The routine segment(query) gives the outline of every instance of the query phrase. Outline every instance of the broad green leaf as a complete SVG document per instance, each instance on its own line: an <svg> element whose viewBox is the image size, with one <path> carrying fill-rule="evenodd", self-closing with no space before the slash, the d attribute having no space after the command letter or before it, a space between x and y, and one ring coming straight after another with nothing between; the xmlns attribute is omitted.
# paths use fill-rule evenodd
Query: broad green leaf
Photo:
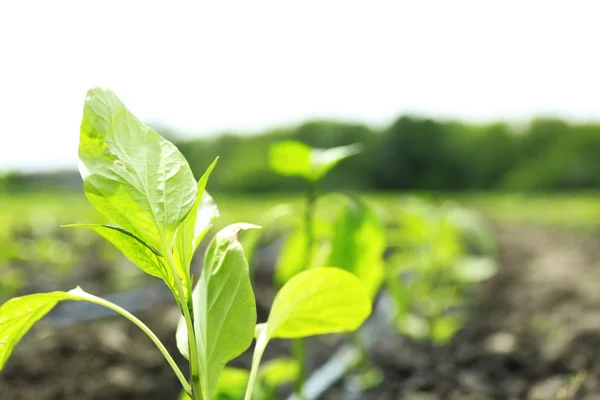
<svg viewBox="0 0 600 400"><path fill-rule="evenodd" d="M81 127L79 149L79 168L87 198L96 209L134 235L162 252L169 250L177 227L192 209L197 197L197 187L187 161L175 146L138 120L110 90L95 88L87 92Z"/></svg>
<svg viewBox="0 0 600 400"><path fill-rule="evenodd" d="M258 374L259 379L266 385L272 388L289 383L294 381L299 373L300 369L297 361L290 358L276 358L263 363L260 367Z"/></svg>
<svg viewBox="0 0 600 400"><path fill-rule="evenodd" d="M56 304L64 300L74 299L67 292L53 292L51 293L35 294L14 298L3 304L0 308L0 371L3 369L14 348L25 334L29 331L32 326L54 308Z"/></svg>
<svg viewBox="0 0 600 400"><path fill-rule="evenodd" d="M305 144L297 141L290 140L276 143L270 146L269 155L269 163L271 168L276 172L282 175L293 176L300 176L310 180L311 178L311 158L312 148Z"/></svg>
<svg viewBox="0 0 600 400"><path fill-rule="evenodd" d="M294 276L300 272L308 268L305 264L306 240L306 236L301 226L289 234L280 250L276 261L274 278L276 283L281 286Z"/></svg>
<svg viewBox="0 0 600 400"><path fill-rule="evenodd" d="M326 267L320 267L302 272L290 279L276 295L266 326L265 333L267 340L273 338L297 338L315 335L352 331L356 330L371 313L371 301L362 283L354 274L338 268Z"/></svg>
<svg viewBox="0 0 600 400"><path fill-rule="evenodd" d="M256 304L249 277L249 268L237 236L241 230L259 228L254 225L241 223L228 226L219 232L211 242L206 252L203 271L192 295L194 310L194 325L199 356L200 376L205 398L210 398L215 390L219 375L227 362L238 356L249 347L252 341L256 322ZM178 348L186 356L188 345L187 335L182 333L185 327L184 323L180 321L177 334Z"/></svg>
<svg viewBox="0 0 600 400"><path fill-rule="evenodd" d="M210 228L214 219L219 216L218 209L211 196L205 190L209 177L219 158L216 158L198 182L197 187L198 195L194 204L188 215L181 223L177 229L175 237L175 257L181 270L179 272L182 277L187 277L192 258L198 246Z"/></svg>
<svg viewBox="0 0 600 400"><path fill-rule="evenodd" d="M354 273L364 285L371 298L374 298L378 291L384 278L385 272L383 257L386 247L386 233L382 222L373 210L357 198L351 197L335 220L332 248L328 264Z"/></svg>
<svg viewBox="0 0 600 400"><path fill-rule="evenodd" d="M276 295L269 317L266 323L256 325L255 330L256 342L252 362L251 376L256 376L259 369L260 361L268 343L273 338L299 338L316 335L353 331L357 329L371 313L372 306L371 301L364 287L356 275L342 269L330 267L321 267L304 271L290 279ZM252 389L255 382L251 379L246 393L252 393Z"/></svg>
<svg viewBox="0 0 600 400"><path fill-rule="evenodd" d="M327 172L342 160L359 152L360 150L360 145L356 144L328 149L314 149L304 143L291 140L276 143L271 146L269 156L269 162L272 169L281 175L294 176L299 176L313 182L320 180Z"/></svg>
<svg viewBox="0 0 600 400"><path fill-rule="evenodd" d="M87 228L101 235L116 247L132 262L146 273L164 280L172 289L174 284L172 274L166 266L164 259L159 251L151 247L141 239L122 228L114 226L99 224L71 224L64 227L82 227Z"/></svg>

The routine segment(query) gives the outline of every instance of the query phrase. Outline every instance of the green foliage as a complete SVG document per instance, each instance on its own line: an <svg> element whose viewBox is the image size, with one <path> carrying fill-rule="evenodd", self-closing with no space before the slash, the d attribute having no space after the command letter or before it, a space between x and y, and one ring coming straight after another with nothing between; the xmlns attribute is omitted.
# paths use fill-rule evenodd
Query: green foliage
<svg viewBox="0 0 600 400"><path fill-rule="evenodd" d="M259 370L259 380L266 386L273 389L281 385L293 382L299 371L299 366L296 360L289 358L276 358L262 364Z"/></svg>
<svg viewBox="0 0 600 400"><path fill-rule="evenodd" d="M181 223L177 229L175 236L174 254L180 271L189 271L191 261L192 257L199 245L211 226L214 219L219 216L219 211L211 196L205 190L208 179L217 162L216 158L203 175L198 182L197 189L198 196L189 213Z"/></svg>
<svg viewBox="0 0 600 400"><path fill-rule="evenodd" d="M166 266L162 254L157 250L149 245L141 239L135 236L121 227L102 224L71 224L64 227L85 227L101 235L117 248L132 262L146 273L164 280L170 288L174 288L173 278Z"/></svg>
<svg viewBox="0 0 600 400"><path fill-rule="evenodd" d="M322 267L302 272L290 279L277 294L264 330L267 339L278 338L297 338L328 333L348 332L358 328L371 312L371 301L360 280L353 274L338 268Z"/></svg>
<svg viewBox="0 0 600 400"><path fill-rule="evenodd" d="M33 325L47 314L60 301L71 299L71 296L65 292L52 292L54 293L35 294L11 299L5 303L0 308L0 371L2 370L14 348L21 339Z"/></svg>
<svg viewBox="0 0 600 400"><path fill-rule="evenodd" d="M321 267L312 269L299 273L289 280L276 295L273 305L266 323L258 324L255 331L256 342L248 388L246 392L245 400L249 400L253 391L261 358L269 341L274 338L303 338L308 336L355 331L371 313L372 305L368 295L359 279L353 274L342 269L330 267ZM302 366L301 361L297 359L300 376Z"/></svg>
<svg viewBox="0 0 600 400"><path fill-rule="evenodd" d="M295 141L282 141L284 142L274 143L270 148L269 159L271 168L276 172L282 175L302 177L308 181L315 182L320 180L327 172L344 159L356 154L360 151L360 146L355 144L346 146L324 149L312 148L303 143Z"/></svg>
<svg viewBox="0 0 600 400"><path fill-rule="evenodd" d="M171 244L178 226L191 210L197 198L197 188L190 168L183 156L176 147L138 120L111 91L100 89L91 89L86 96L79 146L80 169L87 198L96 209L142 240L163 253L170 251Z"/></svg>
<svg viewBox="0 0 600 400"><path fill-rule="evenodd" d="M259 228L249 224L236 224L225 228L216 235L206 252L204 267L199 281L192 295L194 327L200 360L200 375L204 398L211 398L216 386L221 371L227 362L238 356L250 346L253 338L256 321L256 305L250 281L248 265L237 237L241 230ZM177 335L179 350L189 359L189 344L185 329L185 320L181 319Z"/></svg>
<svg viewBox="0 0 600 400"><path fill-rule="evenodd" d="M280 250L275 266L275 281L278 285L282 285L294 276L306 269L305 261L305 256L307 244L307 240L305 232L301 228L297 228L289 234Z"/></svg>
<svg viewBox="0 0 600 400"><path fill-rule="evenodd" d="M332 248L328 264L344 269L356 275L364 285L371 298L375 297L385 276L385 270L383 256L387 246L385 227L375 212L365 203L356 197L350 197L347 204L341 210L335 220L332 242Z"/></svg>
<svg viewBox="0 0 600 400"><path fill-rule="evenodd" d="M497 267L494 258L495 247L490 246L489 238L490 234L483 222L474 214L448 205L440 207L421 201L415 200L404 202L397 212L398 217L397 226L390 233L390 242L395 250L388 262L389 266L388 285L395 300L397 315L396 325L400 332L419 339L427 338L437 342L448 341L463 324L466 314L457 310L465 307L469 290L472 285L488 279L496 273Z"/></svg>
<svg viewBox="0 0 600 400"><path fill-rule="evenodd" d="M253 400L275 400L277 397L277 389L281 386L293 382L299 370L295 360L287 358L275 358L264 363L260 366L252 395ZM222 372L217 383L215 391L215 400L237 400L243 398L250 378L250 371L245 369L233 367L225 367ZM179 400L190 400L190 397L183 392Z"/></svg>

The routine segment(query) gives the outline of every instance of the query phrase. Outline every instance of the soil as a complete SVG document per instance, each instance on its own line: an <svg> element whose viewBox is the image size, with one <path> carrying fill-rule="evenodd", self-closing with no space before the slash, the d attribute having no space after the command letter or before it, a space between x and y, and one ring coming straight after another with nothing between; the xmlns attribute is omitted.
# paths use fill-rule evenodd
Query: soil
<svg viewBox="0 0 600 400"><path fill-rule="evenodd" d="M383 374L383 382L377 387L362 393L352 392L352 380L347 378L339 382L324 395L323 399L424 400L453 399L474 400L497 399L551 400L558 399L600 399L600 234L527 225L502 224L495 227L500 249L500 272L478 288L474 298L478 313L449 344L437 347L411 341L388 329L369 350L369 359ZM0 399L29 400L106 400L122 399L141 400L176 399L179 392L178 382L167 364L149 339L127 320L110 318L51 330L42 323L20 344L0 376ZM177 354L174 336L178 313L171 303L137 314L154 330L173 354ZM307 346L310 369L314 369L326 361L335 350L330 337L320 339L312 338ZM266 318L268 305L274 296L268 274L257 276L256 290L260 322ZM289 343L275 340L268 348L265 358L289 353ZM249 351L232 364L240 366L249 366ZM184 360L178 357L183 371L187 373Z"/></svg>

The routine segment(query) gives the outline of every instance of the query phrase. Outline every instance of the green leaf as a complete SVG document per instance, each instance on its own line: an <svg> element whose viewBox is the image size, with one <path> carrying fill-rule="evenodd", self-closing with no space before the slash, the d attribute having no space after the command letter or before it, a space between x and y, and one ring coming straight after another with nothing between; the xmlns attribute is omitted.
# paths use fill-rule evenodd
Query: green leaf
<svg viewBox="0 0 600 400"><path fill-rule="evenodd" d="M197 187L198 195L194 204L188 215L182 222L177 229L175 237L175 258L178 262L179 271L182 277L187 276L192 258L200 243L212 225L213 220L219 216L219 211L211 196L205 190L208 179L219 158L216 158L198 182Z"/></svg>
<svg viewBox="0 0 600 400"><path fill-rule="evenodd" d="M301 272L288 281L276 295L266 326L265 333L267 339L278 338L298 338L315 335L352 331L356 330L371 313L371 301L361 281L353 274L338 268L322 267Z"/></svg>
<svg viewBox="0 0 600 400"><path fill-rule="evenodd" d="M85 193L91 204L108 218L161 252L169 251L177 227L192 209L197 197L197 187L187 161L175 146L138 120L110 90L95 88L87 92L81 128L79 150L79 168L83 181Z"/></svg>
<svg viewBox="0 0 600 400"><path fill-rule="evenodd" d="M313 180L316 181L322 178L327 172L344 159L359 153L361 149L360 144L350 144L352 145L343 146L327 149L314 149L311 158Z"/></svg>
<svg viewBox="0 0 600 400"><path fill-rule="evenodd" d="M297 361L290 358L276 358L262 364L259 369L258 378L266 385L272 388L289 383L294 381L299 373L300 369Z"/></svg>
<svg viewBox="0 0 600 400"><path fill-rule="evenodd" d="M244 369L231 367L225 367L218 379L215 391L215 398L218 399L224 398L229 399L242 399L244 395L249 378L249 371Z"/></svg>
<svg viewBox="0 0 600 400"><path fill-rule="evenodd" d="M306 251L306 236L303 229L298 228L289 234L280 250L276 261L274 278L276 283L281 286L294 276L308 267L304 263L305 259L304 255Z"/></svg>
<svg viewBox="0 0 600 400"><path fill-rule="evenodd" d="M360 150L360 145L356 144L328 149L314 149L304 143L291 140L276 143L271 146L269 156L269 162L272 169L281 175L294 176L299 176L314 182L320 180L325 174L342 160L359 152Z"/></svg>
<svg viewBox="0 0 600 400"><path fill-rule="evenodd" d="M250 281L248 264L237 236L241 230L260 228L254 225L241 223L228 226L219 232L211 242L206 252L203 271L192 295L194 311L194 328L198 347L200 372L204 398L211 398L215 390L219 375L227 362L238 356L249 347L252 341L256 322L256 309L255 300ZM188 339L184 333L185 327L184 322L180 321L177 334L178 349L187 357Z"/></svg>
<svg viewBox="0 0 600 400"><path fill-rule="evenodd" d="M290 140L276 143L270 146L269 157L269 162L272 169L276 172L282 175L293 176L300 176L310 180L311 178L311 158L312 148L305 144L297 141Z"/></svg>
<svg viewBox="0 0 600 400"><path fill-rule="evenodd" d="M380 287L385 275L383 256L386 249L386 233L382 222L373 210L357 198L352 197L336 218L334 225L332 248L328 264L354 273L364 285L371 298L375 297Z"/></svg>
<svg viewBox="0 0 600 400"><path fill-rule="evenodd" d="M124 229L119 227L101 224L70 224L63 227L82 227L87 228L99 234L105 238L116 247L132 262L146 273L164 280L171 289L174 286L172 274L166 266L164 259L159 251L153 248L142 240Z"/></svg>
<svg viewBox="0 0 600 400"><path fill-rule="evenodd" d="M0 308L0 371L3 369L14 348L25 334L29 331L32 326L54 308L56 304L64 300L77 299L65 292L54 292L50 293L36 294L14 298L3 304Z"/></svg>
<svg viewBox="0 0 600 400"><path fill-rule="evenodd" d="M256 342L252 362L250 379L246 394L247 399L251 393L259 370L260 361L268 343L273 338L299 338L316 335L353 331L357 329L371 313L372 306L371 301L361 282L354 274L338 268L328 267L321 267L304 271L291 278L276 295L269 317L266 323L256 325L255 332Z"/></svg>

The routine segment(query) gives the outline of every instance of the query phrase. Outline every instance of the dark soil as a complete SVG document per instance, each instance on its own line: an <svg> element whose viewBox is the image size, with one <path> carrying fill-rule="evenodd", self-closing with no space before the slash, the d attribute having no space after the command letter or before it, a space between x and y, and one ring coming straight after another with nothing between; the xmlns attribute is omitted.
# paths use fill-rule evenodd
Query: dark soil
<svg viewBox="0 0 600 400"><path fill-rule="evenodd" d="M324 399L402 399L415 400L458 399L470 400L487 399L600 399L600 237L592 233L504 224L496 228L500 249L500 273L478 289L475 298L477 310L473 320L447 345L440 347L414 342L398 335L392 330L383 330L369 352L370 359L384 374L382 385L369 391L352 395L350 379L342 380L324 395ZM110 318L94 322L52 329L41 323L17 349L0 376L0 399L47 400L70 399L79 400L130 399L134 400L175 399L179 391L177 379L150 340L128 321ZM174 335L178 312L171 304L137 314L154 330L173 354L177 354ZM327 361L334 349L331 336L323 339L311 339L308 347L311 369ZM275 291L268 287L266 277L259 276L256 291L259 304L259 320L263 321ZM266 358L289 352L288 342L274 341L267 350ZM250 352L233 363L240 366L249 366ZM182 358L177 357L183 370L187 372Z"/></svg>

